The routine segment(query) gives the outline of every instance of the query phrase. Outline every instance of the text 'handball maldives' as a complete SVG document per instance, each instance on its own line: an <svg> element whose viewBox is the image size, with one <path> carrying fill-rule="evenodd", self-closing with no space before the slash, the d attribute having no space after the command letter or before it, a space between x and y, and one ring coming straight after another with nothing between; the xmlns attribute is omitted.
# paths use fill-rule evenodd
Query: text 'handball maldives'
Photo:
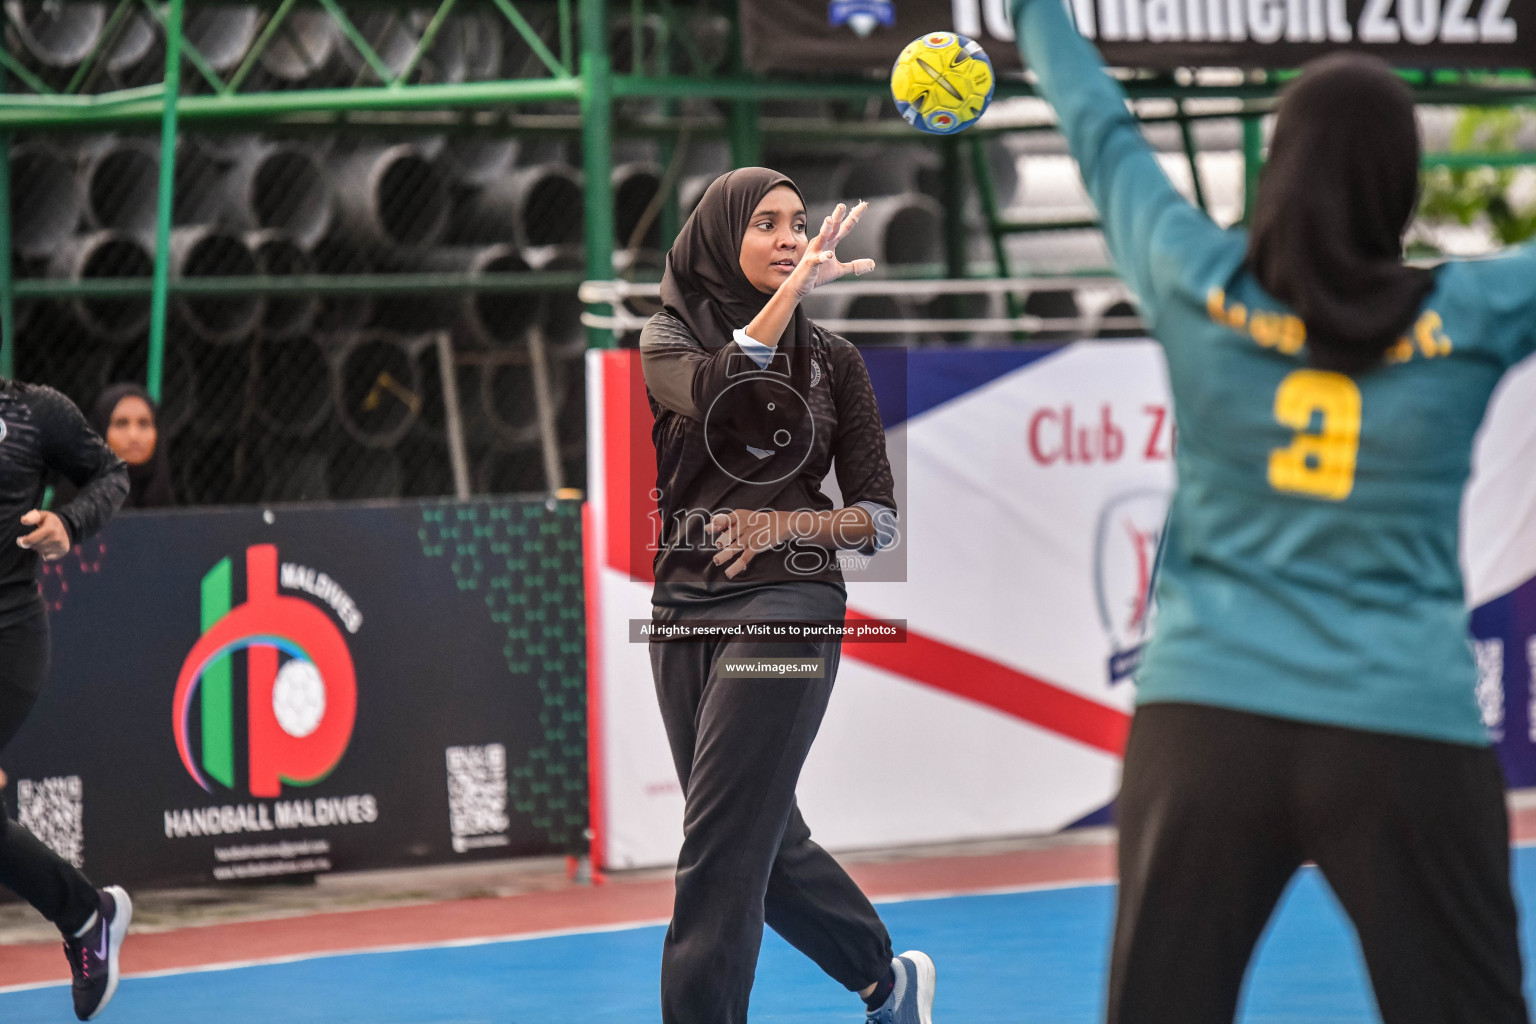
<svg viewBox="0 0 1536 1024"><path fill-rule="evenodd" d="M962 35L940 31L922 36L906 46L898 57L892 70L891 89L899 112L913 127L930 134L949 135L962 131L976 122L991 103L995 88L995 78L991 61L978 43Z"/></svg>

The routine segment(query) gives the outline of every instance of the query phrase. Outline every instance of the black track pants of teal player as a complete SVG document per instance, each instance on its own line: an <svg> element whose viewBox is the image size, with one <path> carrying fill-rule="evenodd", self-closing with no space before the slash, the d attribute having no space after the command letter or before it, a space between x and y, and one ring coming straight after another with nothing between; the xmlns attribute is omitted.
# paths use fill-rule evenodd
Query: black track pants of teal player
<svg viewBox="0 0 1536 1024"><path fill-rule="evenodd" d="M1502 772L1491 748L1304 723L1194 704L1156 703L1140 707L1133 722L1118 805L1120 890L1109 990L1108 1024L1232 1024L1251 954L1290 878L1307 860L1315 862L1355 927L1384 1024L1528 1024L1509 868L1509 833Z"/></svg>

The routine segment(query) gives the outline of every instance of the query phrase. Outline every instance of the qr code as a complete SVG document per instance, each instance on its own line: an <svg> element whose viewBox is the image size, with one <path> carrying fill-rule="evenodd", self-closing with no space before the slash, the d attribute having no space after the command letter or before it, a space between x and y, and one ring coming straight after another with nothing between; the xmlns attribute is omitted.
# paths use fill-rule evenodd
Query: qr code
<svg viewBox="0 0 1536 1024"><path fill-rule="evenodd" d="M505 835L511 825L507 812L508 795L506 748L498 743L479 746L458 746L446 748L446 759L448 778L450 825L454 848L457 852L492 845L506 845ZM470 837L496 837L495 841L475 841Z"/></svg>
<svg viewBox="0 0 1536 1024"><path fill-rule="evenodd" d="M79 775L41 779L40 781L20 779L16 788L18 799L18 821L53 851L77 868L83 867L83 785Z"/></svg>

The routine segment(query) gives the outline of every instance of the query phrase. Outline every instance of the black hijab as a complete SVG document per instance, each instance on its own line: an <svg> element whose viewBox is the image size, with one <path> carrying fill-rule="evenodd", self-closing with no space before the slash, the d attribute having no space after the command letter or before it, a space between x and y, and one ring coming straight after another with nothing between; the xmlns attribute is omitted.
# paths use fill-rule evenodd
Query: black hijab
<svg viewBox="0 0 1536 1024"><path fill-rule="evenodd" d="M666 309L684 322L695 339L707 347L716 348L729 344L736 329L746 327L772 297L759 291L747 279L740 266L741 245L754 210L770 190L783 184L799 192L792 180L778 172L759 166L729 171L711 183L669 251L660 292ZM797 307L779 345L809 348L812 325L802 308Z"/></svg>
<svg viewBox="0 0 1536 1024"><path fill-rule="evenodd" d="M129 466L130 492L124 504L129 508L154 508L174 505L170 463L166 451L166 439L158 434L159 408L144 388L132 383L120 383L105 388L93 406L89 422L92 428L105 440L116 407L124 398L137 397L148 405L157 428L157 439L151 458L140 466Z"/></svg>
<svg viewBox="0 0 1536 1024"><path fill-rule="evenodd" d="M1290 306L1306 324L1311 361L1323 368L1356 374L1371 368L1411 324L1434 282L1432 271L1403 265L1402 240L1418 199L1420 144L1411 93L1380 58L1341 52L1307 63L1301 76L1283 91L1268 159L1261 176L1246 262L1260 284L1273 296Z"/></svg>

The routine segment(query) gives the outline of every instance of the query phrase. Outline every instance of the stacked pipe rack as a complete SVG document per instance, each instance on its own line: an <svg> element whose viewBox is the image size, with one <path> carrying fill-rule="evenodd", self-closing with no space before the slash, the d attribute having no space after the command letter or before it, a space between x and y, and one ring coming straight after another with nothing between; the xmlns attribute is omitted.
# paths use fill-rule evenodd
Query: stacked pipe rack
<svg viewBox="0 0 1536 1024"><path fill-rule="evenodd" d="M874 79L774 80L744 73L733 2L717 0L272 0L4 0L0 61L0 374L55 384L87 407L108 382L140 379L158 399L183 501L208 503L563 489L584 482L584 348L632 343L639 320L653 309L663 253L710 178L730 167L771 161L799 180L816 217L838 200L872 199L865 225L846 243L879 260L888 279L819 293L815 312L865 344L947 344L997 336L1046 341L1134 331L1134 310L1108 279L1029 281L1009 261L1009 237L1084 227L1008 218L1017 139L1051 132L1050 121L940 140L919 139L885 107L886 83ZM1127 83L1133 98L1159 101L1194 169L1195 132L1205 121L1238 120L1251 195L1273 84L1257 75L1213 86L1145 74ZM1508 102L1530 97L1529 85L1493 91L1457 80L1426 80L1420 91L1440 102ZM1024 81L1003 81L1000 96L1028 95Z"/></svg>

